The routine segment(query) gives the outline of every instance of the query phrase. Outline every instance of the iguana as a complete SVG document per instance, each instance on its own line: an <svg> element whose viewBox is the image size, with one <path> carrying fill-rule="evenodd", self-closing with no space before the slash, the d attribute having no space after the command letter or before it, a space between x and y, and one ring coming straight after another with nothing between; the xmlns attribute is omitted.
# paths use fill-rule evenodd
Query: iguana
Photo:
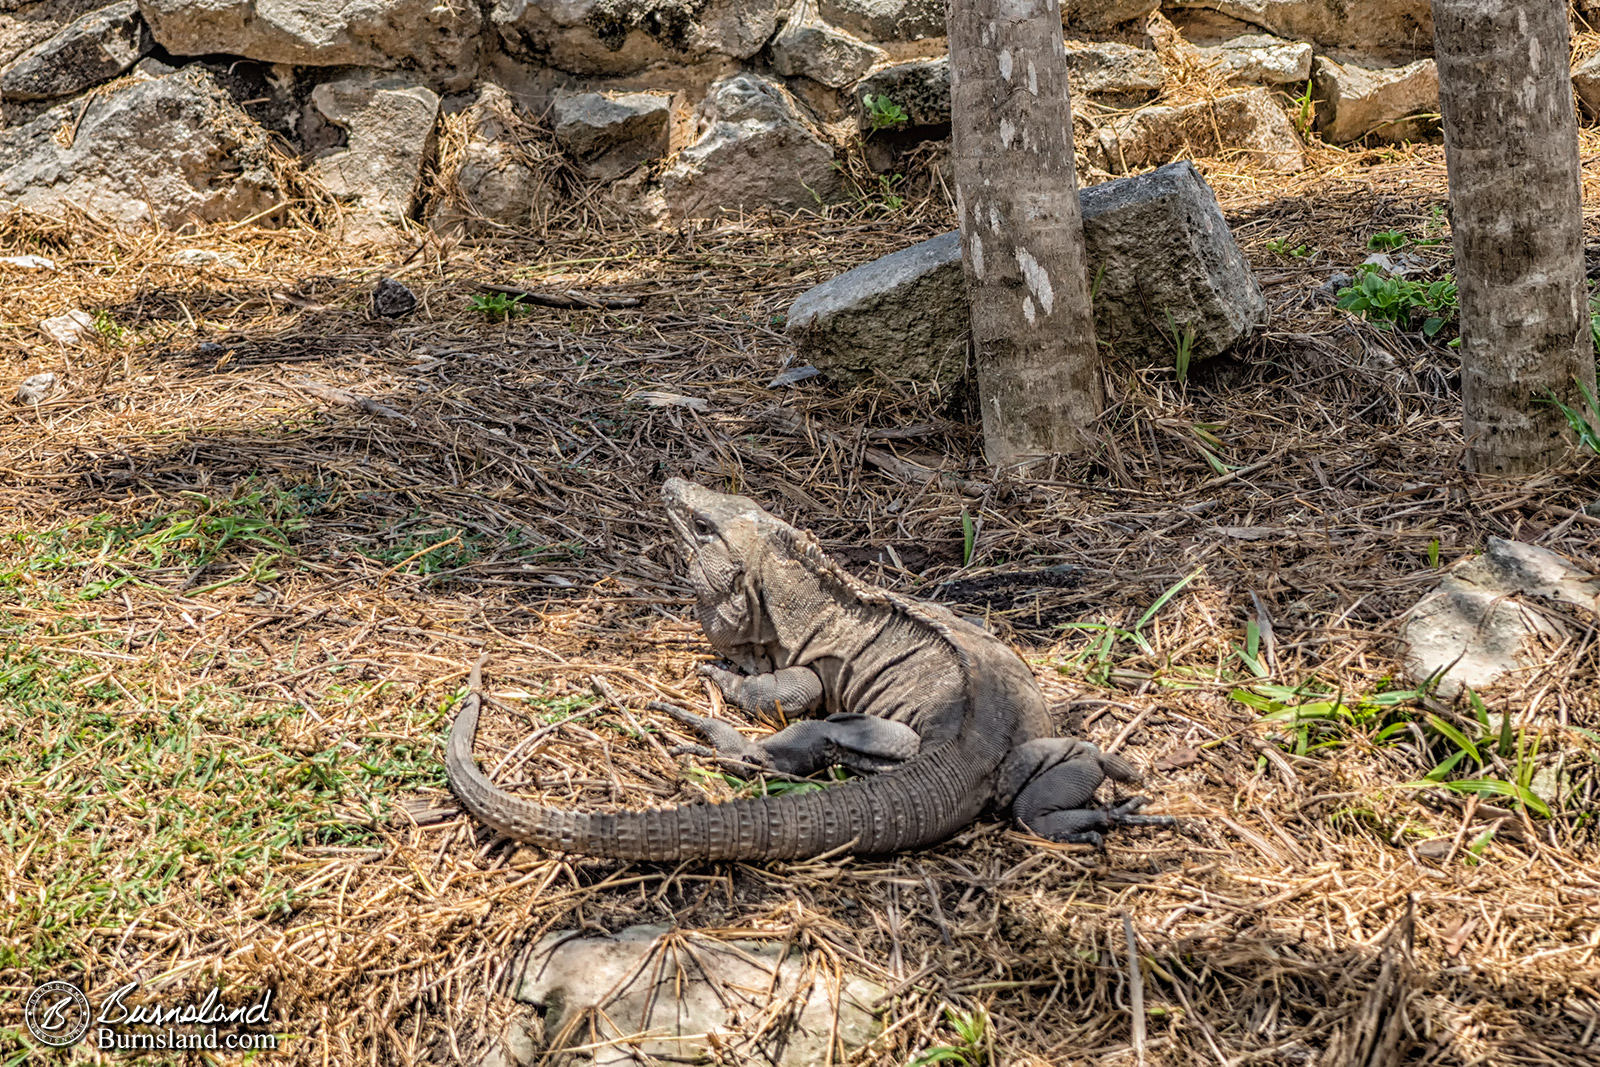
<svg viewBox="0 0 1600 1067"><path fill-rule="evenodd" d="M874 774L811 791L638 811L577 812L551 808L499 790L481 773L472 754L479 704L470 700L451 727L446 756L449 785L472 816L511 838L567 853L651 861L802 858L840 851L871 855L922 847L954 835L988 810L1009 810L1023 827L1049 839L1100 843L1100 831L1119 825L1168 825L1173 818L1134 814L1146 801L1138 796L1108 809L1086 807L1105 776L1131 783L1140 777L1125 760L1082 741L1053 736L1046 703L1025 661L991 633L938 605L912 599L856 579L824 555L814 537L777 519L751 501L673 478L662 488L667 514L697 597L697 615L712 646L745 673L705 670L727 698L771 724L798 718L759 742L749 741L727 724L679 710L674 713L716 745L717 755L799 776L838 762Z"/></svg>

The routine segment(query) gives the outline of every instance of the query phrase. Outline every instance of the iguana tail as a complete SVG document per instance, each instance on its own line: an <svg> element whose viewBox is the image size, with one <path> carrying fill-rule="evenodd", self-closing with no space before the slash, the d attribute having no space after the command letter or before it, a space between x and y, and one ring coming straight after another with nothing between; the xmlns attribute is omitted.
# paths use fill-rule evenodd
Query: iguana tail
<svg viewBox="0 0 1600 1067"><path fill-rule="evenodd" d="M574 812L543 806L499 789L479 770L472 752L479 712L478 702L469 700L452 725L445 762L451 789L473 817L515 840L559 851L608 858L671 862L691 860L806 858L846 848L850 853L876 855L924 846L945 839L972 823L990 800L1003 746L991 753L986 742L963 737L933 747L891 772L805 792L639 811Z"/></svg>

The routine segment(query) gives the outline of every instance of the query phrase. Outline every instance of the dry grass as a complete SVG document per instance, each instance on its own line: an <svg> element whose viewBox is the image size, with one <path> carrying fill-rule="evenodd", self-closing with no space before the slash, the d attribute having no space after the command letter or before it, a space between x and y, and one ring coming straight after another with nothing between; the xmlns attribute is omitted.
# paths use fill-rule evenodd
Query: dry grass
<svg viewBox="0 0 1600 1067"><path fill-rule="evenodd" d="M1355 322L1317 291L1330 272L1359 262L1372 231L1427 232L1444 192L1439 149L1313 150L1313 169L1293 178L1204 164L1273 306L1271 324L1238 356L1197 366L1188 379L1112 365L1106 453L1033 482L989 479L973 428L950 417L947 400L895 382L853 392L765 385L791 358L778 318L805 286L950 225L943 201L793 220L743 220L676 230L627 229L596 212L552 214L538 239L346 250L308 230L112 235L82 220L4 222L0 253L53 256L59 274L0 272L0 382L55 369L65 388L41 407L1 412L5 719L0 721L0 1047L19 1050L18 999L44 978L76 977L96 996L137 977L150 995L271 985L285 1063L473 1062L514 1006L499 991L520 950L548 930L668 921L718 936L790 940L890 987L888 1032L854 1061L890 1065L953 1039L942 1008L987 1009L994 1052L1006 1063L1572 1064L1600 1060L1600 868L1593 839L1600 696L1593 629L1488 704L1509 715L1524 748L1486 757L1485 777L1560 769L1566 788L1551 819L1440 789L1403 788L1448 755L1427 715L1471 728L1471 708L1380 696L1397 689L1396 622L1446 565L1497 535L1538 541L1600 570L1596 523L1573 513L1600 494L1592 457L1535 483L1494 484L1461 472L1456 361L1450 349ZM1062 723L1153 768L1147 791L1180 828L1117 833L1104 856L984 824L935 850L879 860L657 867L554 857L496 842L448 809L441 736L473 659L489 654L483 761L560 804L726 796L729 782L664 752L678 727L643 707L653 698L707 704L693 669L705 656L654 495L669 473L741 489L818 534L857 574L984 614L1034 661ZM638 310L534 311L497 322L472 305L477 281L642 299ZM1274 684L1343 696L1355 724L1297 734L1248 704ZM33 324L73 307L104 313L96 340L69 350L46 341ZM386 274L415 287L422 307L399 325L370 318L366 294ZM1194 576L1133 638L1063 624L1134 625L1165 592ZM198 269L173 259L191 247L233 257ZM963 512L974 519L973 559L964 567ZM911 463L959 476L920 479ZM1415 724L1380 743L1379 725Z"/></svg>

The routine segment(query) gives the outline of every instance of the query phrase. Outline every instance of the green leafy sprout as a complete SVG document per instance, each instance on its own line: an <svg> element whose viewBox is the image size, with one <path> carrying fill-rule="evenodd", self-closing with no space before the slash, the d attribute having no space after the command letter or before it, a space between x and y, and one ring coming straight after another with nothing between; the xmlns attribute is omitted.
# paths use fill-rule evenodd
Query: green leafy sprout
<svg viewBox="0 0 1600 1067"><path fill-rule="evenodd" d="M886 95L865 94L862 99L871 133L893 128L909 122L909 116L899 105Z"/></svg>
<svg viewBox="0 0 1600 1067"><path fill-rule="evenodd" d="M501 292L473 295L469 309L484 314L492 322L503 321L527 308L521 294L509 294Z"/></svg>
<svg viewBox="0 0 1600 1067"><path fill-rule="evenodd" d="M981 1006L962 1012L946 1005L945 1012L946 1023L957 1038L953 1044L932 1047L911 1060L907 1067L930 1067L935 1064L951 1064L960 1067L984 1067L991 1062L988 1017L986 1012Z"/></svg>
<svg viewBox="0 0 1600 1067"><path fill-rule="evenodd" d="M1587 412L1580 408L1568 405L1555 396L1554 391L1550 392L1549 401L1558 407L1578 439L1580 445L1600 455L1600 402L1584 382L1575 381L1583 395Z"/></svg>
<svg viewBox="0 0 1600 1067"><path fill-rule="evenodd" d="M1420 331L1430 339L1456 318L1459 306L1457 283L1452 273L1430 282L1415 281L1385 272L1377 263L1358 265L1352 284L1337 291L1337 307L1352 312L1382 327L1408 328L1415 310L1425 317Z"/></svg>

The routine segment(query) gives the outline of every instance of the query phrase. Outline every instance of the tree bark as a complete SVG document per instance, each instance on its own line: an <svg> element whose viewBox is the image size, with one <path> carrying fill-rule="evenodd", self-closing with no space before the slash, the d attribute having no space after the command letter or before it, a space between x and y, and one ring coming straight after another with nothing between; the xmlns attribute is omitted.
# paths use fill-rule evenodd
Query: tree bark
<svg viewBox="0 0 1600 1067"><path fill-rule="evenodd" d="M1068 81L1059 0L950 0L947 17L951 63L953 165L986 450L991 464L1010 465L1046 455L1081 451L1090 445L1104 398L1087 278L1082 219L1075 173Z"/></svg>
<svg viewBox="0 0 1600 1067"><path fill-rule="evenodd" d="M1517 474L1543 469L1568 448L1565 419L1548 397L1582 406L1578 381L1593 389L1595 374L1584 267L1580 166L1569 64L1567 4L1550 2L1522 4L1493 0L1432 0L1460 311L1463 423L1469 469L1490 473Z"/></svg>

